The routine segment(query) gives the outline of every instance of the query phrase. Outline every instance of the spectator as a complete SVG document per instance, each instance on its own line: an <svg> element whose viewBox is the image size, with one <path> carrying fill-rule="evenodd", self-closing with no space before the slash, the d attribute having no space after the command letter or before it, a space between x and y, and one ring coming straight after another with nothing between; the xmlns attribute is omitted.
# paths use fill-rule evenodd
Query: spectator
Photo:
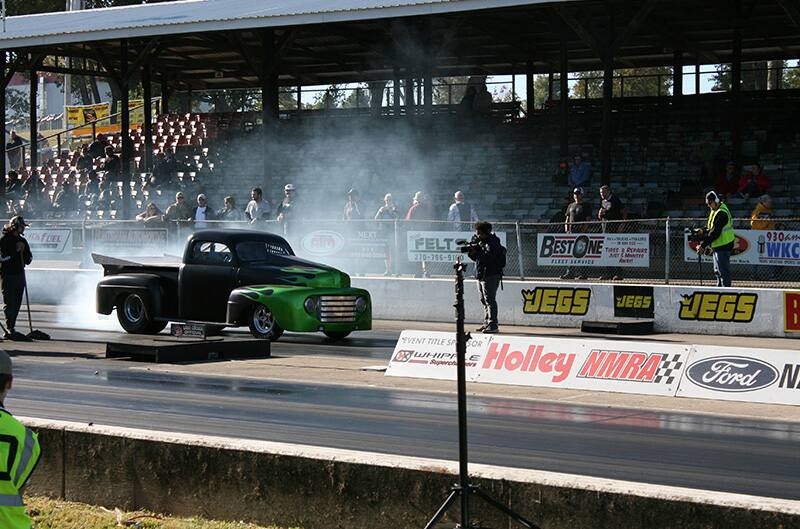
<svg viewBox="0 0 800 529"><path fill-rule="evenodd" d="M477 89L473 86L468 86L465 91L464 95L459 103L458 113L465 116L469 116L473 115L474 111L474 105L477 94Z"/></svg>
<svg viewBox="0 0 800 529"><path fill-rule="evenodd" d="M23 190L31 196L36 195L41 195L45 188L45 184L41 179L39 173L36 169L32 169L28 176L24 181L22 185Z"/></svg>
<svg viewBox="0 0 800 529"><path fill-rule="evenodd" d="M375 220L382 221L378 223L379 232L387 239L387 244L384 276L388 276L393 272L395 237L395 228L394 223L398 218L398 211L391 194L387 193L384 197L384 205L379 208L375 216Z"/></svg>
<svg viewBox="0 0 800 529"><path fill-rule="evenodd" d="M163 225L163 220L162 218L163 214L154 202L149 202L144 211L136 215L136 220L143 223L147 227L159 227Z"/></svg>
<svg viewBox="0 0 800 529"><path fill-rule="evenodd" d="M100 192L100 182L96 171L90 170L87 175L86 180L81 187L79 192L81 201L94 200Z"/></svg>
<svg viewBox="0 0 800 529"><path fill-rule="evenodd" d="M226 196L224 199L224 208L217 212L217 219L223 221L237 221L237 222L245 220L244 213L236 209L235 201L232 196Z"/></svg>
<svg viewBox="0 0 800 529"><path fill-rule="evenodd" d="M747 199L753 196L761 195L765 194L769 186L769 181L763 170L762 166L757 162L752 164L751 169L740 181L737 192L738 197Z"/></svg>
<svg viewBox="0 0 800 529"><path fill-rule="evenodd" d="M718 194L722 196L726 196L735 193L739 187L739 177L736 171L736 164L731 160L726 166L725 173L718 178L715 183L715 189Z"/></svg>
<svg viewBox="0 0 800 529"><path fill-rule="evenodd" d="M765 194L760 198L758 203L751 214L751 229L756 230L775 230L777 226L773 216L773 202L771 197Z"/></svg>
<svg viewBox="0 0 800 529"><path fill-rule="evenodd" d="M153 166L151 182L152 186L157 188L171 184L176 176L174 172L172 172L169 164L164 153L160 152L156 155L156 159Z"/></svg>
<svg viewBox="0 0 800 529"><path fill-rule="evenodd" d="M95 140L90 143L88 149L88 154L94 159L103 157L106 153L106 149L109 145L104 134L98 134L95 139Z"/></svg>
<svg viewBox="0 0 800 529"><path fill-rule="evenodd" d="M246 207L244 214L246 219L252 223L259 220L266 220L269 218L271 209L269 203L263 199L263 193L261 188L256 187L251 190L251 200Z"/></svg>
<svg viewBox="0 0 800 529"><path fill-rule="evenodd" d="M344 207L343 218L345 220L359 220L363 219L361 204L359 200L359 192L355 189L350 188L347 194L347 200Z"/></svg>
<svg viewBox="0 0 800 529"><path fill-rule="evenodd" d="M6 187L6 196L12 199L16 199L20 197L25 193L22 187L23 182L19 175L16 171L12 170L8 172L8 177Z"/></svg>
<svg viewBox="0 0 800 529"><path fill-rule="evenodd" d="M94 161L89 153L88 146L84 143L81 147L79 155L76 162L76 169L79 171L90 171L93 169Z"/></svg>
<svg viewBox="0 0 800 529"><path fill-rule="evenodd" d="M208 221L212 221L217 220L214 210L208 206L207 197L202 193L197 195L197 205L192 212L192 219L195 223L195 228L200 229L208 228L209 226Z"/></svg>
<svg viewBox="0 0 800 529"><path fill-rule="evenodd" d="M485 81L478 85L473 105L474 110L476 115L483 116L488 116L491 114L492 96L487 87Z"/></svg>
<svg viewBox="0 0 800 529"><path fill-rule="evenodd" d="M283 225L284 236L289 234L289 225L298 217L297 204L297 195L295 186L290 183L285 185L284 190L284 197L278 206L276 220Z"/></svg>
<svg viewBox="0 0 800 529"><path fill-rule="evenodd" d="M426 202L426 197L420 190L414 194L412 204L407 213L405 219L407 221L411 221L430 220L431 215L429 207ZM426 261L421 261L421 267L422 277L429 277L428 267ZM419 222L415 222L413 229L420 229L421 226ZM415 273L415 277L419 277L419 275Z"/></svg>
<svg viewBox="0 0 800 529"><path fill-rule="evenodd" d="M459 231L469 231L472 225L479 220L475 209L470 203L466 202L462 191L457 191L454 195L454 203L450 205L447 216L447 221L454 223L454 228Z"/></svg>
<svg viewBox="0 0 800 529"><path fill-rule="evenodd" d="M105 149L105 157L100 169L105 172L104 179L112 181L119 181L121 174L121 161L119 157L115 155L114 150L112 146L107 146Z"/></svg>
<svg viewBox="0 0 800 529"><path fill-rule="evenodd" d="M621 200L615 194L614 196L609 185L604 185L600 187L601 205L597 218L602 221L618 221L626 219L626 214L624 206ZM622 231L622 223L617 223L605 231L618 232Z"/></svg>
<svg viewBox="0 0 800 529"><path fill-rule="evenodd" d="M567 207L564 228L565 233L579 233L587 230L583 223L589 220L591 216L591 211L589 206L583 200L583 189L577 186L573 191L573 202ZM560 279L568 280L576 278L576 272L578 280L585 280L586 276L580 267L568 267L564 275Z"/></svg>
<svg viewBox="0 0 800 529"><path fill-rule="evenodd" d="M584 161L581 155L575 155L573 159L573 163L570 167L568 177L568 185L572 188L576 188L588 185L590 182L592 174L592 169L590 164Z"/></svg>
<svg viewBox="0 0 800 529"><path fill-rule="evenodd" d="M193 216L193 210L185 201L185 197L183 192L177 192L175 198L176 202L168 207L163 217L164 222L181 221L185 221L192 220Z"/></svg>
<svg viewBox="0 0 800 529"><path fill-rule="evenodd" d="M10 168L16 170L22 165L22 155L24 142L21 137L18 136L15 130L11 130L9 141L6 145L6 150Z"/></svg>
<svg viewBox="0 0 800 529"><path fill-rule="evenodd" d="M71 179L67 179L61 184L61 188L54 198L53 203L53 208L65 213L74 213L79 210L78 194L74 189L74 181Z"/></svg>
<svg viewBox="0 0 800 529"><path fill-rule="evenodd" d="M99 183L99 192L96 197L94 204L97 210L107 210L112 208L115 204L114 191L108 180L104 179Z"/></svg>

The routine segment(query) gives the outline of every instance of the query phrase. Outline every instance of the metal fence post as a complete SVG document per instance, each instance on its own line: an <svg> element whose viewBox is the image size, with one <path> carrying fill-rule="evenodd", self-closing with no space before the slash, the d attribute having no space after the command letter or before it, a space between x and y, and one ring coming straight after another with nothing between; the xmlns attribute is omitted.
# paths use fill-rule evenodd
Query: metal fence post
<svg viewBox="0 0 800 529"><path fill-rule="evenodd" d="M665 223L665 235L666 239L665 244L665 284L669 285L670 275L670 261L671 257L670 240L670 217L667 217Z"/></svg>
<svg viewBox="0 0 800 529"><path fill-rule="evenodd" d="M392 270L395 275L399 274L401 269L399 265L399 225L398 220L396 217L393 222L394 224L394 259L392 259Z"/></svg>
<svg viewBox="0 0 800 529"><path fill-rule="evenodd" d="M523 252L521 232L520 225L516 220L515 225L517 244L518 262L520 279L524 281L525 280L524 267Z"/></svg>

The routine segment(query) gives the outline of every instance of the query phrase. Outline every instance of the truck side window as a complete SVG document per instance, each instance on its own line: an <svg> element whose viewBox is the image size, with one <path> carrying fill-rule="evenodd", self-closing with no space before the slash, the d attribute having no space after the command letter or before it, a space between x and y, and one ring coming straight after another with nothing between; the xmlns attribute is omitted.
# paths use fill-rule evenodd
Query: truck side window
<svg viewBox="0 0 800 529"><path fill-rule="evenodd" d="M224 244L216 242L197 241L194 244L191 255L192 263L196 264L213 265L226 265L231 263L231 253L229 248Z"/></svg>

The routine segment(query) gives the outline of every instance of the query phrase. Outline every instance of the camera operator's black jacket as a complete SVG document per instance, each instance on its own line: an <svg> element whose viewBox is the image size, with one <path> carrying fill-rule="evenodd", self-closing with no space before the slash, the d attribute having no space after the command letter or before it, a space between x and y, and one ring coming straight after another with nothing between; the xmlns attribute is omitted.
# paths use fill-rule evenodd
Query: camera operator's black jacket
<svg viewBox="0 0 800 529"><path fill-rule="evenodd" d="M710 248L713 241L720 237L724 228L728 222L728 215L723 211L719 211L714 218L714 221L711 230L706 232L705 236L700 244L701 246ZM715 251L732 251L734 246L734 242L729 243L713 249Z"/></svg>
<svg viewBox="0 0 800 529"><path fill-rule="evenodd" d="M481 280L496 275L502 275L503 271L502 263L504 250L498 237L493 232L486 241L482 241L475 235L471 238L470 245L476 245L477 248L468 252L468 256L476 263L476 279Z"/></svg>
<svg viewBox="0 0 800 529"><path fill-rule="evenodd" d="M1 276L22 274L25 265L29 265L32 261L32 254L27 240L16 233L10 233L4 232L0 238L0 254L4 257L10 257L10 259L3 261L0 267L0 272ZM23 252L18 252L15 245L19 242L24 242L24 248Z"/></svg>

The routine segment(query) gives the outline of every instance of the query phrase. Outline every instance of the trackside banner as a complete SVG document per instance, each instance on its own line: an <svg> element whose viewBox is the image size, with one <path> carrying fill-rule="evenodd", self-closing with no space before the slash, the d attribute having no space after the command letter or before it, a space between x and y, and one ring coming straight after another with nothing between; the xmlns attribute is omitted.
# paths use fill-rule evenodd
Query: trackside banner
<svg viewBox="0 0 800 529"><path fill-rule="evenodd" d="M468 345L467 358L467 377L469 381L502 384L674 396L689 354L689 346L640 342L619 342L600 340L575 340L533 337L476 335ZM399 339L385 375L454 380L456 376L455 334L418 331L404 331Z"/></svg>
<svg viewBox="0 0 800 529"><path fill-rule="evenodd" d="M800 356L796 351L705 346L695 346L689 357L684 376L676 396L729 400L745 402L755 402L800 405Z"/></svg>
<svg viewBox="0 0 800 529"><path fill-rule="evenodd" d="M649 234L626 234L622 233L614 234L556 234L538 233L537 238L537 265L542 266L568 266L572 265L596 267L650 267L650 253Z"/></svg>
<svg viewBox="0 0 800 529"><path fill-rule="evenodd" d="M603 391L674 396L689 353L689 347L667 344L658 344L643 342L619 342L599 340L572 340L509 336L494 336L478 372L478 382Z"/></svg>
<svg viewBox="0 0 800 529"><path fill-rule="evenodd" d="M25 237L28 241L33 253L62 254L72 252L72 230L67 228L29 228L25 230Z"/></svg>
<svg viewBox="0 0 800 529"><path fill-rule="evenodd" d="M736 237L730 260L732 264L767 265L776 266L800 266L800 231L758 230L735 230ZM684 235L684 261L689 262L697 260L697 243L688 241L688 235ZM703 261L711 262L711 256L704 256Z"/></svg>
<svg viewBox="0 0 800 529"><path fill-rule="evenodd" d="M386 372L386 376L456 380L456 346L455 333L407 330L402 332L391 358ZM467 344L466 365L467 380L472 381L476 379L478 370L482 364L488 345L491 340L491 335L475 334Z"/></svg>
<svg viewBox="0 0 800 529"><path fill-rule="evenodd" d="M459 256L466 258L466 254L460 253L457 241L462 240L470 240L473 232L455 231L421 231L413 230L407 232L407 250L408 260L412 262L456 262ZM507 237L505 232L494 232L500 240L503 246L507 248Z"/></svg>

